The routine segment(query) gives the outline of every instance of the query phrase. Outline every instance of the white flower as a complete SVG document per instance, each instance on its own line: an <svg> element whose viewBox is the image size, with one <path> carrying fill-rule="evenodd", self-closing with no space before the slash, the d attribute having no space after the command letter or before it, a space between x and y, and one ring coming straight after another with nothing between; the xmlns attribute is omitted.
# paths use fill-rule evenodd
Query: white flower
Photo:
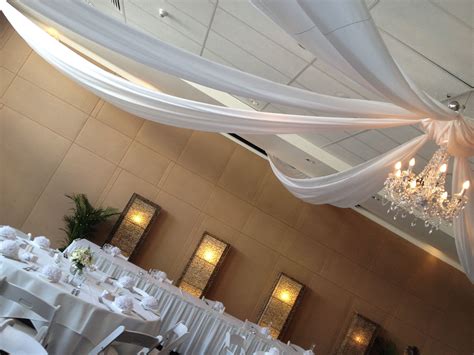
<svg viewBox="0 0 474 355"><path fill-rule="evenodd" d="M42 248L49 248L50 246L50 241L47 237L43 236L39 236L34 238L33 243Z"/></svg>
<svg viewBox="0 0 474 355"><path fill-rule="evenodd" d="M131 311L133 308L133 298L130 296L126 295L122 295L115 298L114 304L120 309L124 311Z"/></svg>
<svg viewBox="0 0 474 355"><path fill-rule="evenodd" d="M118 285L124 288L129 289L133 287L135 283L132 277L128 276L123 276L121 277L120 277L118 281L117 280Z"/></svg>
<svg viewBox="0 0 474 355"><path fill-rule="evenodd" d="M93 255L90 249L91 248L76 248L71 254L70 252L69 258L71 262L80 268L85 267L89 267L92 265L92 261Z"/></svg>
<svg viewBox="0 0 474 355"><path fill-rule="evenodd" d="M141 302L144 307L151 309L155 309L158 307L158 303L155 297L149 296L145 296L142 300Z"/></svg>
<svg viewBox="0 0 474 355"><path fill-rule="evenodd" d="M55 283L60 281L59 280L61 279L61 275L62 275L61 271L57 266L53 265L45 265L41 271L42 274L47 277L50 281Z"/></svg>
<svg viewBox="0 0 474 355"><path fill-rule="evenodd" d="M5 255L9 257L17 258L20 245L17 241L11 240L6 240L0 243L0 252Z"/></svg>
<svg viewBox="0 0 474 355"><path fill-rule="evenodd" d="M16 230L9 226L2 226L4 227L0 227L0 238L9 239L16 239Z"/></svg>

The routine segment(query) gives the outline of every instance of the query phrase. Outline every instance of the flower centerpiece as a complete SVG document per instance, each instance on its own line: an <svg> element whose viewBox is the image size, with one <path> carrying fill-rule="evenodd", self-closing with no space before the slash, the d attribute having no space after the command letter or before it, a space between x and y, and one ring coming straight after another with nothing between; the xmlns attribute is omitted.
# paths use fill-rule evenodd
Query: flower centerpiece
<svg viewBox="0 0 474 355"><path fill-rule="evenodd" d="M79 273L82 274L85 267L90 267L92 264L92 260L93 254L90 249L91 248L79 248L77 249L76 249L70 254L69 259L71 261L73 270L71 270L73 274Z"/></svg>

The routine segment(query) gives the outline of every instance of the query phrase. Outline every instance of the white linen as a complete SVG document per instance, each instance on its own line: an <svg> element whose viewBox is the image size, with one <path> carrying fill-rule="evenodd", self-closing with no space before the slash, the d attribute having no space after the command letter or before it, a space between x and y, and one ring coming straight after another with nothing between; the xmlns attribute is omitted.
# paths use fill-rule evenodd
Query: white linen
<svg viewBox="0 0 474 355"><path fill-rule="evenodd" d="M423 117L389 103L373 101L341 98L323 95L270 81L209 60L180 49L126 25L89 7L83 1L65 0L52 0L46 1L22 0L22 4L26 5L40 14L73 32L104 47L144 65L213 88L245 97L310 109L322 115L349 117L389 117L394 116L408 118ZM76 15L70 17L71 12Z"/></svg>
<svg viewBox="0 0 474 355"><path fill-rule="evenodd" d="M320 177L315 177L302 179L292 178L285 175L276 167L274 162L270 159L270 163L273 171L277 177L290 192L297 197L307 202L314 204L331 204L340 207L351 207L366 200L368 196L377 191L381 190L388 174L397 161L402 161L410 158L415 155L416 151L428 140L428 135L423 135L412 140L378 157L347 170L329 175Z"/></svg>
<svg viewBox="0 0 474 355"><path fill-rule="evenodd" d="M118 326L122 324L131 329L151 334L158 335L160 331L160 322L155 314L144 310L140 305L138 301L134 301L134 308L146 321L132 314L128 315L109 311L106 307L99 302L98 297L106 286L112 290L112 285L96 285L96 280L100 278L99 274L91 273L88 279L82 287L80 295L76 297L71 294L73 287L61 281L53 284L41 276L39 271L25 271L26 264L0 256L0 274L7 277L8 281L26 289L52 304L61 305L56 318L57 323L52 330L55 335L48 347L49 354L84 354ZM3 300L0 303L0 317L26 317L42 321L39 317L22 307L17 306L11 302ZM38 258L37 266L49 265L53 260L45 250L35 247L33 251ZM65 260L63 266L64 273L68 273L69 263Z"/></svg>
<svg viewBox="0 0 474 355"><path fill-rule="evenodd" d="M122 276L126 275L128 276L146 272L145 270L136 265L129 262L121 255L115 256L108 254L102 250L100 246L86 239L77 239L70 244L64 251L65 255L69 254L77 248L90 248L93 253L93 261L97 269L114 279L118 279Z"/></svg>
<svg viewBox="0 0 474 355"><path fill-rule="evenodd" d="M212 105L167 95L131 82L98 67L54 39L9 5L5 3L3 10L13 27L39 55L66 75L92 91L107 101L128 112L153 121L184 128L218 132L228 132L258 134L307 132L311 131L379 128L392 127L412 124L422 121L418 119L413 120L386 118L353 118L320 117L297 115L281 114L244 110Z"/></svg>
<svg viewBox="0 0 474 355"><path fill-rule="evenodd" d="M472 283L474 283L474 189L472 185L474 181L469 162L467 158L463 157L455 157L453 172L452 191L456 193L460 192L462 187L463 182L467 180L471 181L471 188L467 190L468 197L470 201L462 212L459 218L454 218L453 225L454 229L455 243L460 262L466 274Z"/></svg>
<svg viewBox="0 0 474 355"><path fill-rule="evenodd" d="M329 64L334 66L353 80L380 94L390 102L417 114L439 120L451 120L459 115L455 112L442 105L417 88L403 73L390 54L377 29L363 0L339 1L313 0L290 0L283 3L271 0L250 0L253 4L318 57L322 58ZM299 33L294 33L294 28L291 23L301 21L310 27ZM293 17L288 18L288 10L291 6ZM310 30L310 36L306 33Z"/></svg>

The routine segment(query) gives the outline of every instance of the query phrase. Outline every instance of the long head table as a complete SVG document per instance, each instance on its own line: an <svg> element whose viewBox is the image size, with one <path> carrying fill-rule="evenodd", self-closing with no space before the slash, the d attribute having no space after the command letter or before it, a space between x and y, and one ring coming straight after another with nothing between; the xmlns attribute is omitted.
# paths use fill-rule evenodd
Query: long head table
<svg viewBox="0 0 474 355"><path fill-rule="evenodd" d="M144 270L120 257L113 257L103 252L100 247L88 241L81 240L75 247L90 247L95 254L97 271L89 273L87 281L83 286L79 296L72 296L72 286L63 282L55 284L49 282L38 272L24 270L26 264L0 256L0 276L7 276L8 281L27 289L51 303L61 306L57 319L57 325L53 328L54 340L48 348L49 354L83 354L119 325L123 325L127 328L155 335L162 333L180 321L184 321L190 332L189 340L179 347L178 352L182 354L217 354L221 350L227 332L241 334L246 338L248 355L258 351L266 351L273 347L277 347L281 354L298 354L292 347L244 328L244 322L224 313L214 310L203 301L167 283L163 283L148 276ZM98 297L105 288L111 291L118 291L114 286L103 283L97 285L97 281L103 279L104 274L117 278L123 275L138 275L139 272L141 277L136 287L157 298L159 304L158 312L161 316L161 320L153 313L145 310L136 302L134 309L142 317L113 312L99 302ZM31 316L26 310L3 300L0 304L0 317L20 317ZM50 265L53 261L46 251L36 247L33 252L38 256L37 266ZM63 259L62 264L63 273L68 273L69 262ZM26 237L23 232L18 231L18 237Z"/></svg>

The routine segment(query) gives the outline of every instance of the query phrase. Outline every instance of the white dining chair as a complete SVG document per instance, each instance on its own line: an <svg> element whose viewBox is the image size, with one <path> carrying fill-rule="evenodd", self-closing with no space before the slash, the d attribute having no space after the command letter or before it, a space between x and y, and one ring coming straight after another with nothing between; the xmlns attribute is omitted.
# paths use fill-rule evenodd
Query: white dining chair
<svg viewBox="0 0 474 355"><path fill-rule="evenodd" d="M126 330L124 326L119 326L113 331L91 350L89 351L88 355L111 354L117 353L111 344L114 342L135 345L142 347L136 354L145 355L157 347L160 342L160 337L134 331Z"/></svg>
<svg viewBox="0 0 474 355"><path fill-rule="evenodd" d="M13 319L7 319L0 324L0 350L5 352L9 354L24 355L28 355L32 354L39 355L47 355L47 352L41 344L41 343L29 335L13 327L14 323Z"/></svg>
<svg viewBox="0 0 474 355"><path fill-rule="evenodd" d="M179 322L164 334L159 336L160 340L160 346L161 344L160 350L156 349L151 353L152 355L159 354L164 354L168 355L171 351L175 350L178 346L182 344L186 341L190 334L187 327L183 322Z"/></svg>
<svg viewBox="0 0 474 355"><path fill-rule="evenodd" d="M222 355L246 355L246 338L238 334L232 334L228 331L225 335L224 343L220 353Z"/></svg>
<svg viewBox="0 0 474 355"><path fill-rule="evenodd" d="M51 326L54 324L54 320L58 310L60 309L60 305L56 306L52 305L26 290L8 282L7 278L5 277L0 278L0 296L1 296L20 305L37 314L45 320L46 324L43 324L36 329L31 328L16 320L14 322L14 327L19 330L31 336L32 336L44 346L47 345L48 338Z"/></svg>

